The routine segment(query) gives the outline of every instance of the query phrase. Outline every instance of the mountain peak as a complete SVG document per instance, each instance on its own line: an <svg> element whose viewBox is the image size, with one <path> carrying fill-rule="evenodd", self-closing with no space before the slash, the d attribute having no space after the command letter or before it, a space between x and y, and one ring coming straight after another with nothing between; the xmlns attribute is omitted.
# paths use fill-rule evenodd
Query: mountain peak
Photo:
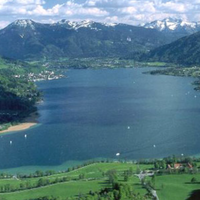
<svg viewBox="0 0 200 200"><path fill-rule="evenodd" d="M188 32L188 33L192 33L198 31L199 27L199 23L195 22L192 22L184 21L181 19L179 19L170 17L162 20L158 20L148 23L141 25L142 26L146 28L157 29L155 30L162 31L176 31L184 30Z"/></svg>
<svg viewBox="0 0 200 200"><path fill-rule="evenodd" d="M55 25L60 24L58 25L63 25L67 26L67 27L72 29L76 29L76 30L83 27L88 28L86 27L91 27L94 22L90 20L85 20L77 22L79 21L71 21L64 19L62 19L62 20L54 24Z"/></svg>
<svg viewBox="0 0 200 200"><path fill-rule="evenodd" d="M57 23L64 24L71 22L70 21L66 19L63 19Z"/></svg>
<svg viewBox="0 0 200 200"><path fill-rule="evenodd" d="M32 29L36 28L34 26L35 22L33 20L27 19L21 19L19 20L14 21L11 25L11 26L15 25L13 26L19 26L25 28L30 27Z"/></svg>
<svg viewBox="0 0 200 200"><path fill-rule="evenodd" d="M90 24L94 23L94 21L90 20L83 20L79 23Z"/></svg>
<svg viewBox="0 0 200 200"><path fill-rule="evenodd" d="M183 20L181 19L171 17L167 18L164 18L164 19L160 21L167 22L181 22Z"/></svg>
<svg viewBox="0 0 200 200"><path fill-rule="evenodd" d="M95 22L91 20L84 20L78 23L78 28L85 27L85 28L93 26L91 25L95 23Z"/></svg>
<svg viewBox="0 0 200 200"><path fill-rule="evenodd" d="M101 26L112 27L116 26L117 25L119 24L115 23L105 23L97 22L90 20L75 21L71 21L64 19L62 19L62 20L52 25L61 25L67 27L65 28L77 30L80 28L88 28L96 30L96 31L101 30Z"/></svg>
<svg viewBox="0 0 200 200"><path fill-rule="evenodd" d="M117 23L103 23L104 25L109 27L113 27L119 24Z"/></svg>

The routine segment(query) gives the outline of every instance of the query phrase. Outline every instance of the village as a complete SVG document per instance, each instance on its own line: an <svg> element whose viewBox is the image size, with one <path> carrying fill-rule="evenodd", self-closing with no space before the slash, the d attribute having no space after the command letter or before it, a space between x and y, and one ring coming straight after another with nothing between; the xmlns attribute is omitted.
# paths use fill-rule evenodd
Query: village
<svg viewBox="0 0 200 200"><path fill-rule="evenodd" d="M40 73L35 73L31 72L27 74L19 75L14 75L15 78L26 78L29 80L27 81L34 82L46 80L52 80L59 79L65 77L64 75L53 72L55 71L43 70L45 71L41 71Z"/></svg>

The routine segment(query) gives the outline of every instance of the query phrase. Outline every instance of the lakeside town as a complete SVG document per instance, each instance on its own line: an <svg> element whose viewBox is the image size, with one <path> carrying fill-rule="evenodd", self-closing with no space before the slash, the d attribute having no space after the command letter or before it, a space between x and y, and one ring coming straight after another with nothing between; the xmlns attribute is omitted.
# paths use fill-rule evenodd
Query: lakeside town
<svg viewBox="0 0 200 200"><path fill-rule="evenodd" d="M41 73L35 73L31 72L25 75L14 75L15 78L22 78L26 77L28 80L29 81L35 82L39 81L48 80L48 81L50 80L54 80L66 77L64 75L55 73L54 71L44 70L44 71L39 72Z"/></svg>

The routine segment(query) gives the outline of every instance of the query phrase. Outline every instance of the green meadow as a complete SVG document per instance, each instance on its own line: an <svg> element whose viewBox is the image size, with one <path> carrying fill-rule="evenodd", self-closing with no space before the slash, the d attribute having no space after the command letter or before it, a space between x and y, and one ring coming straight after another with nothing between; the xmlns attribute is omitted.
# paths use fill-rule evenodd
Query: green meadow
<svg viewBox="0 0 200 200"><path fill-rule="evenodd" d="M62 200L68 198L72 198L77 197L80 195L87 195L91 192L99 192L103 189L112 187L111 183L109 183L107 173L110 171L115 171L117 175L117 182L127 184L132 188L134 193L144 196L150 192L142 185L139 179L135 174L143 170L152 170L154 166L150 164L139 165L131 163L123 163L115 162L113 163L94 163L77 169L71 170L68 172L57 173L49 176L43 176L42 178L49 181L47 182L50 184L37 187L38 182L40 181L41 177L24 178L16 179L17 178L0 179L0 188L10 185L11 188L18 188L23 186L21 185L28 185L29 188L21 189L14 192L6 192L0 193L0 200L21 200L36 199L41 197L48 196L58 197ZM154 182L155 183L154 188L157 192L159 200L186 200L189 196L192 191L200 188L200 174L178 174L177 173L173 174L155 175ZM131 171L132 174L130 176L126 181L124 175L125 171ZM55 180L61 180L64 179L66 181L54 183ZM149 176L145 181L150 181L153 179ZM191 181L194 176L196 181L193 184Z"/></svg>

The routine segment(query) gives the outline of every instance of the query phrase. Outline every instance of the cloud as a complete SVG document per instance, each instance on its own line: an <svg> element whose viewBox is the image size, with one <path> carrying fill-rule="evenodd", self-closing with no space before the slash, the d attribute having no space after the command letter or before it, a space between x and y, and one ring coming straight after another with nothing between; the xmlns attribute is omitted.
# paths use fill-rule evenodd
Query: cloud
<svg viewBox="0 0 200 200"><path fill-rule="evenodd" d="M83 4L79 4L75 3L72 1L67 1L66 3L62 4L58 4L49 9L46 9L42 6L45 2L41 0L19 0L15 1L11 7L10 5L10 1L6 0L4 6L0 7L0 14L5 14L3 13L8 12L12 15L13 14L20 16L18 17L25 16L26 14L27 17L50 16L54 17L61 16L66 16L64 17L73 16L93 16L100 17L108 15L108 12L102 9L95 7L88 7Z"/></svg>
<svg viewBox="0 0 200 200"><path fill-rule="evenodd" d="M99 17L103 17L107 15L108 15L108 13L107 11L97 7L89 7L84 5L86 4L78 4L71 1L68 1L60 7L58 11L60 14L68 16L68 15L79 16L88 16ZM52 11L54 8L53 6Z"/></svg>
<svg viewBox="0 0 200 200"><path fill-rule="evenodd" d="M194 5L193 5L189 3L181 3L171 2L167 2L162 4L161 3L160 10L164 10L166 13L166 11L170 13L171 12L183 13L188 12L193 9L194 9Z"/></svg>
<svg viewBox="0 0 200 200"><path fill-rule="evenodd" d="M200 8L200 0L184 1L186 0L86 0L85 5L93 7L103 8L105 10L109 13L109 19L112 19L112 16L117 16L120 21L125 20L124 22L135 24L158 19L162 19L162 17L172 17L179 18L183 17L184 19L187 18L188 20L192 20L195 16L190 13L194 13L197 12Z"/></svg>
<svg viewBox="0 0 200 200"><path fill-rule="evenodd" d="M33 4L45 4L45 1L43 0L16 0L11 2L16 2L16 3L28 5Z"/></svg>
<svg viewBox="0 0 200 200"><path fill-rule="evenodd" d="M65 0L20 0L0 0L0 23L4 24L8 21L12 22L13 21L20 18L30 18L37 21L43 21L50 22L58 20L65 18L71 20L77 20L90 19L95 21L116 22L135 24L161 19L168 17L183 18L191 21L195 20L199 20L200 0L193 0L189 1L183 0Z"/></svg>
<svg viewBox="0 0 200 200"><path fill-rule="evenodd" d="M1 0L0 3L0 5L8 5L8 3L11 7L13 5L14 6L18 4L28 5L33 4L45 4L45 1L43 0Z"/></svg>

